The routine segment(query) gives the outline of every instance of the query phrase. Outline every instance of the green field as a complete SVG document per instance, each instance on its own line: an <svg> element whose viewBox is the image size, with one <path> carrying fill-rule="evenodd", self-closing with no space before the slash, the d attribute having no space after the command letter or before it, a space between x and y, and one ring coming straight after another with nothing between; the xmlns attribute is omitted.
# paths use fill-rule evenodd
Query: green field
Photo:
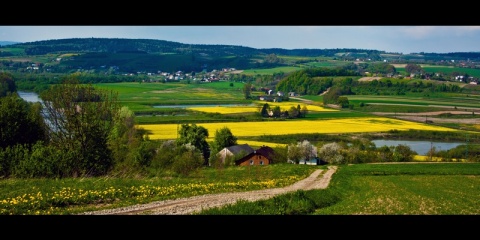
<svg viewBox="0 0 480 240"><path fill-rule="evenodd" d="M401 96L384 96L362 95L346 95L349 101L354 103L358 103L362 102L366 104L370 103L383 104L387 105L390 104L418 106L431 107L451 108L474 109L479 108L478 101L477 99L469 97L462 97L464 98L456 97L457 98L449 97L444 97L440 96L436 97L429 97Z"/></svg>
<svg viewBox="0 0 480 240"><path fill-rule="evenodd" d="M480 69L466 68L455 67L443 66L425 65L421 65L422 69L426 72L431 73L439 73L450 74L454 72L463 73L465 73L471 76L476 78L480 78ZM405 68L403 67L396 67L397 72L405 72Z"/></svg>
<svg viewBox="0 0 480 240"><path fill-rule="evenodd" d="M14 48L5 47L1 48L2 53L3 52L7 52L12 54L16 56L25 55L25 52L23 48ZM7 57L8 59L12 57Z"/></svg>
<svg viewBox="0 0 480 240"><path fill-rule="evenodd" d="M164 110L152 107L156 105L208 104L229 103L250 103L244 99L242 90L243 88L243 83L234 83L231 87L229 82L200 83L196 84L170 83L101 83L93 85L99 88L113 91L118 93L119 102L123 105L128 106L133 112L163 112Z"/></svg>
<svg viewBox="0 0 480 240"><path fill-rule="evenodd" d="M96 210L119 207L162 200L225 192L233 192L248 191L269 188L274 188L287 186L306 177L319 167L313 167L301 165L283 164L254 167L231 167L223 169L211 168L203 168L188 177L183 177L173 174L166 173L162 177L148 178L99 177L93 178L43 179L1 179L0 184L0 215L67 215Z"/></svg>
<svg viewBox="0 0 480 240"><path fill-rule="evenodd" d="M345 65L349 62L341 61L337 61L331 60L333 61L329 61L311 62L304 64L309 67L336 67Z"/></svg>
<svg viewBox="0 0 480 240"><path fill-rule="evenodd" d="M345 166L340 169L332 184L341 194L342 200L336 204L323 209L317 209L314 214L321 215L341 214L356 215L461 215L480 215L480 210L477 205L480 194L479 164L457 164L441 163L439 164L373 164Z"/></svg>
<svg viewBox="0 0 480 240"><path fill-rule="evenodd" d="M284 73L288 73L296 71L303 69L302 67L274 67L276 68L260 69L250 69L242 71L241 75L242 74L249 75L249 76L256 75L273 75L274 73L278 73L282 72Z"/></svg>
<svg viewBox="0 0 480 240"><path fill-rule="evenodd" d="M479 215L478 198L480 194L480 163L404 163L402 164L359 164L338 166L337 172L333 175L329 186L325 189L302 191L277 196L271 199L254 202L243 203L218 209L205 210L202 214L255 215L394 215ZM318 166L283 164L249 167L205 168L188 177L130 179L109 177L103 178L63 179L28 179L2 180L0 191L0 207L2 215L67 215L90 211L124 206L161 200L222 192L234 192L283 187L305 178L315 170L326 166Z"/></svg>
<svg viewBox="0 0 480 240"><path fill-rule="evenodd" d="M286 194L269 199L253 202L239 201L238 203L219 208L204 210L199 214L208 215L295 215L299 214L304 215L479 215L478 200L480 193L480 165L476 163L449 163L419 164L363 164L339 166L338 170L332 177L329 187L324 190L299 191L295 193Z"/></svg>

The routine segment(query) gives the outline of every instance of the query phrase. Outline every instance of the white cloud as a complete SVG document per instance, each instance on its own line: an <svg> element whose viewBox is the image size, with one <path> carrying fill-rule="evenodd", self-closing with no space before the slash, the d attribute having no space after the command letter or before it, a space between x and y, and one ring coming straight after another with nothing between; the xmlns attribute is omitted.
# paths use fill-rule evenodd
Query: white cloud
<svg viewBox="0 0 480 240"><path fill-rule="evenodd" d="M424 39L430 37L449 36L453 35L457 36L461 36L470 35L470 34L480 32L480 26L404 26L399 29L400 33L405 34L404 37L415 39Z"/></svg>
<svg viewBox="0 0 480 240"><path fill-rule="evenodd" d="M411 27L409 26L407 27L400 27L400 30L399 28L400 33L405 34L404 37L409 37L415 39L422 39L431 36L431 35L436 33L441 27L431 26L415 26Z"/></svg>

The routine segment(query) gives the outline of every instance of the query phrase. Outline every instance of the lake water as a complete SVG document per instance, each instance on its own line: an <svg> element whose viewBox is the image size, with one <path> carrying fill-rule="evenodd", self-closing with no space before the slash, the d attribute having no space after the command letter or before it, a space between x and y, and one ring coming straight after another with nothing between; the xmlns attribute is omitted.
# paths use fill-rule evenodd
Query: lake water
<svg viewBox="0 0 480 240"><path fill-rule="evenodd" d="M195 104L191 105L156 105L152 107L157 108L184 108L201 107L220 107L239 106L255 106L255 104Z"/></svg>
<svg viewBox="0 0 480 240"><path fill-rule="evenodd" d="M430 147L435 147L436 151L449 150L465 143L459 142L437 142L423 141L401 140L372 140L372 141L376 146L378 148L384 146L393 146L395 147L401 144L408 146L414 151L415 151L420 155L427 155L428 151L432 148Z"/></svg>
<svg viewBox="0 0 480 240"><path fill-rule="evenodd" d="M29 102L42 102L42 100L40 99L38 94L33 92L17 91L17 92L21 98Z"/></svg>

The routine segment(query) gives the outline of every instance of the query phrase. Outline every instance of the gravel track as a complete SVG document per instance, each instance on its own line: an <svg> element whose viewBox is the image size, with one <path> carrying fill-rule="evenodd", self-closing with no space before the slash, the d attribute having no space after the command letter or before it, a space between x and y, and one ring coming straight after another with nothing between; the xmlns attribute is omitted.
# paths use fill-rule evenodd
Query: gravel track
<svg viewBox="0 0 480 240"><path fill-rule="evenodd" d="M81 213L80 215L189 215L209 208L218 207L229 204L233 204L239 200L254 201L265 199L289 192L301 190L323 189L327 187L332 177L336 170L337 166L329 166L328 170L319 169L313 172L310 176L291 185L286 187L251 191L202 195L186 198L158 201L146 204L140 204L126 207ZM319 177L322 172L324 173Z"/></svg>

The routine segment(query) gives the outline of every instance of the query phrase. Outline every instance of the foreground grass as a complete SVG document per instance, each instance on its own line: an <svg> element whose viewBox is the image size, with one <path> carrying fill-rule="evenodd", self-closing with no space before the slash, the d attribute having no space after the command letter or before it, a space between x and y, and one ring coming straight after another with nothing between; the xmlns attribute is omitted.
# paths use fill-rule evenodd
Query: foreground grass
<svg viewBox="0 0 480 240"><path fill-rule="evenodd" d="M6 179L0 181L0 215L65 215L103 209L112 208L163 200L187 197L198 195L226 192L246 191L287 186L310 175L316 168L312 166L284 164L275 165L220 168L205 168L187 177L182 177L171 174L153 178L130 179L109 177L96 178L42 179Z"/></svg>
<svg viewBox="0 0 480 240"><path fill-rule="evenodd" d="M480 163L439 163L417 164L407 163L405 164L363 164L343 166L339 167L327 189L319 190L299 191L278 196L270 199L253 202L242 201L219 208L214 208L202 211L198 215L341 215L479 215L478 200L480 196Z"/></svg>

